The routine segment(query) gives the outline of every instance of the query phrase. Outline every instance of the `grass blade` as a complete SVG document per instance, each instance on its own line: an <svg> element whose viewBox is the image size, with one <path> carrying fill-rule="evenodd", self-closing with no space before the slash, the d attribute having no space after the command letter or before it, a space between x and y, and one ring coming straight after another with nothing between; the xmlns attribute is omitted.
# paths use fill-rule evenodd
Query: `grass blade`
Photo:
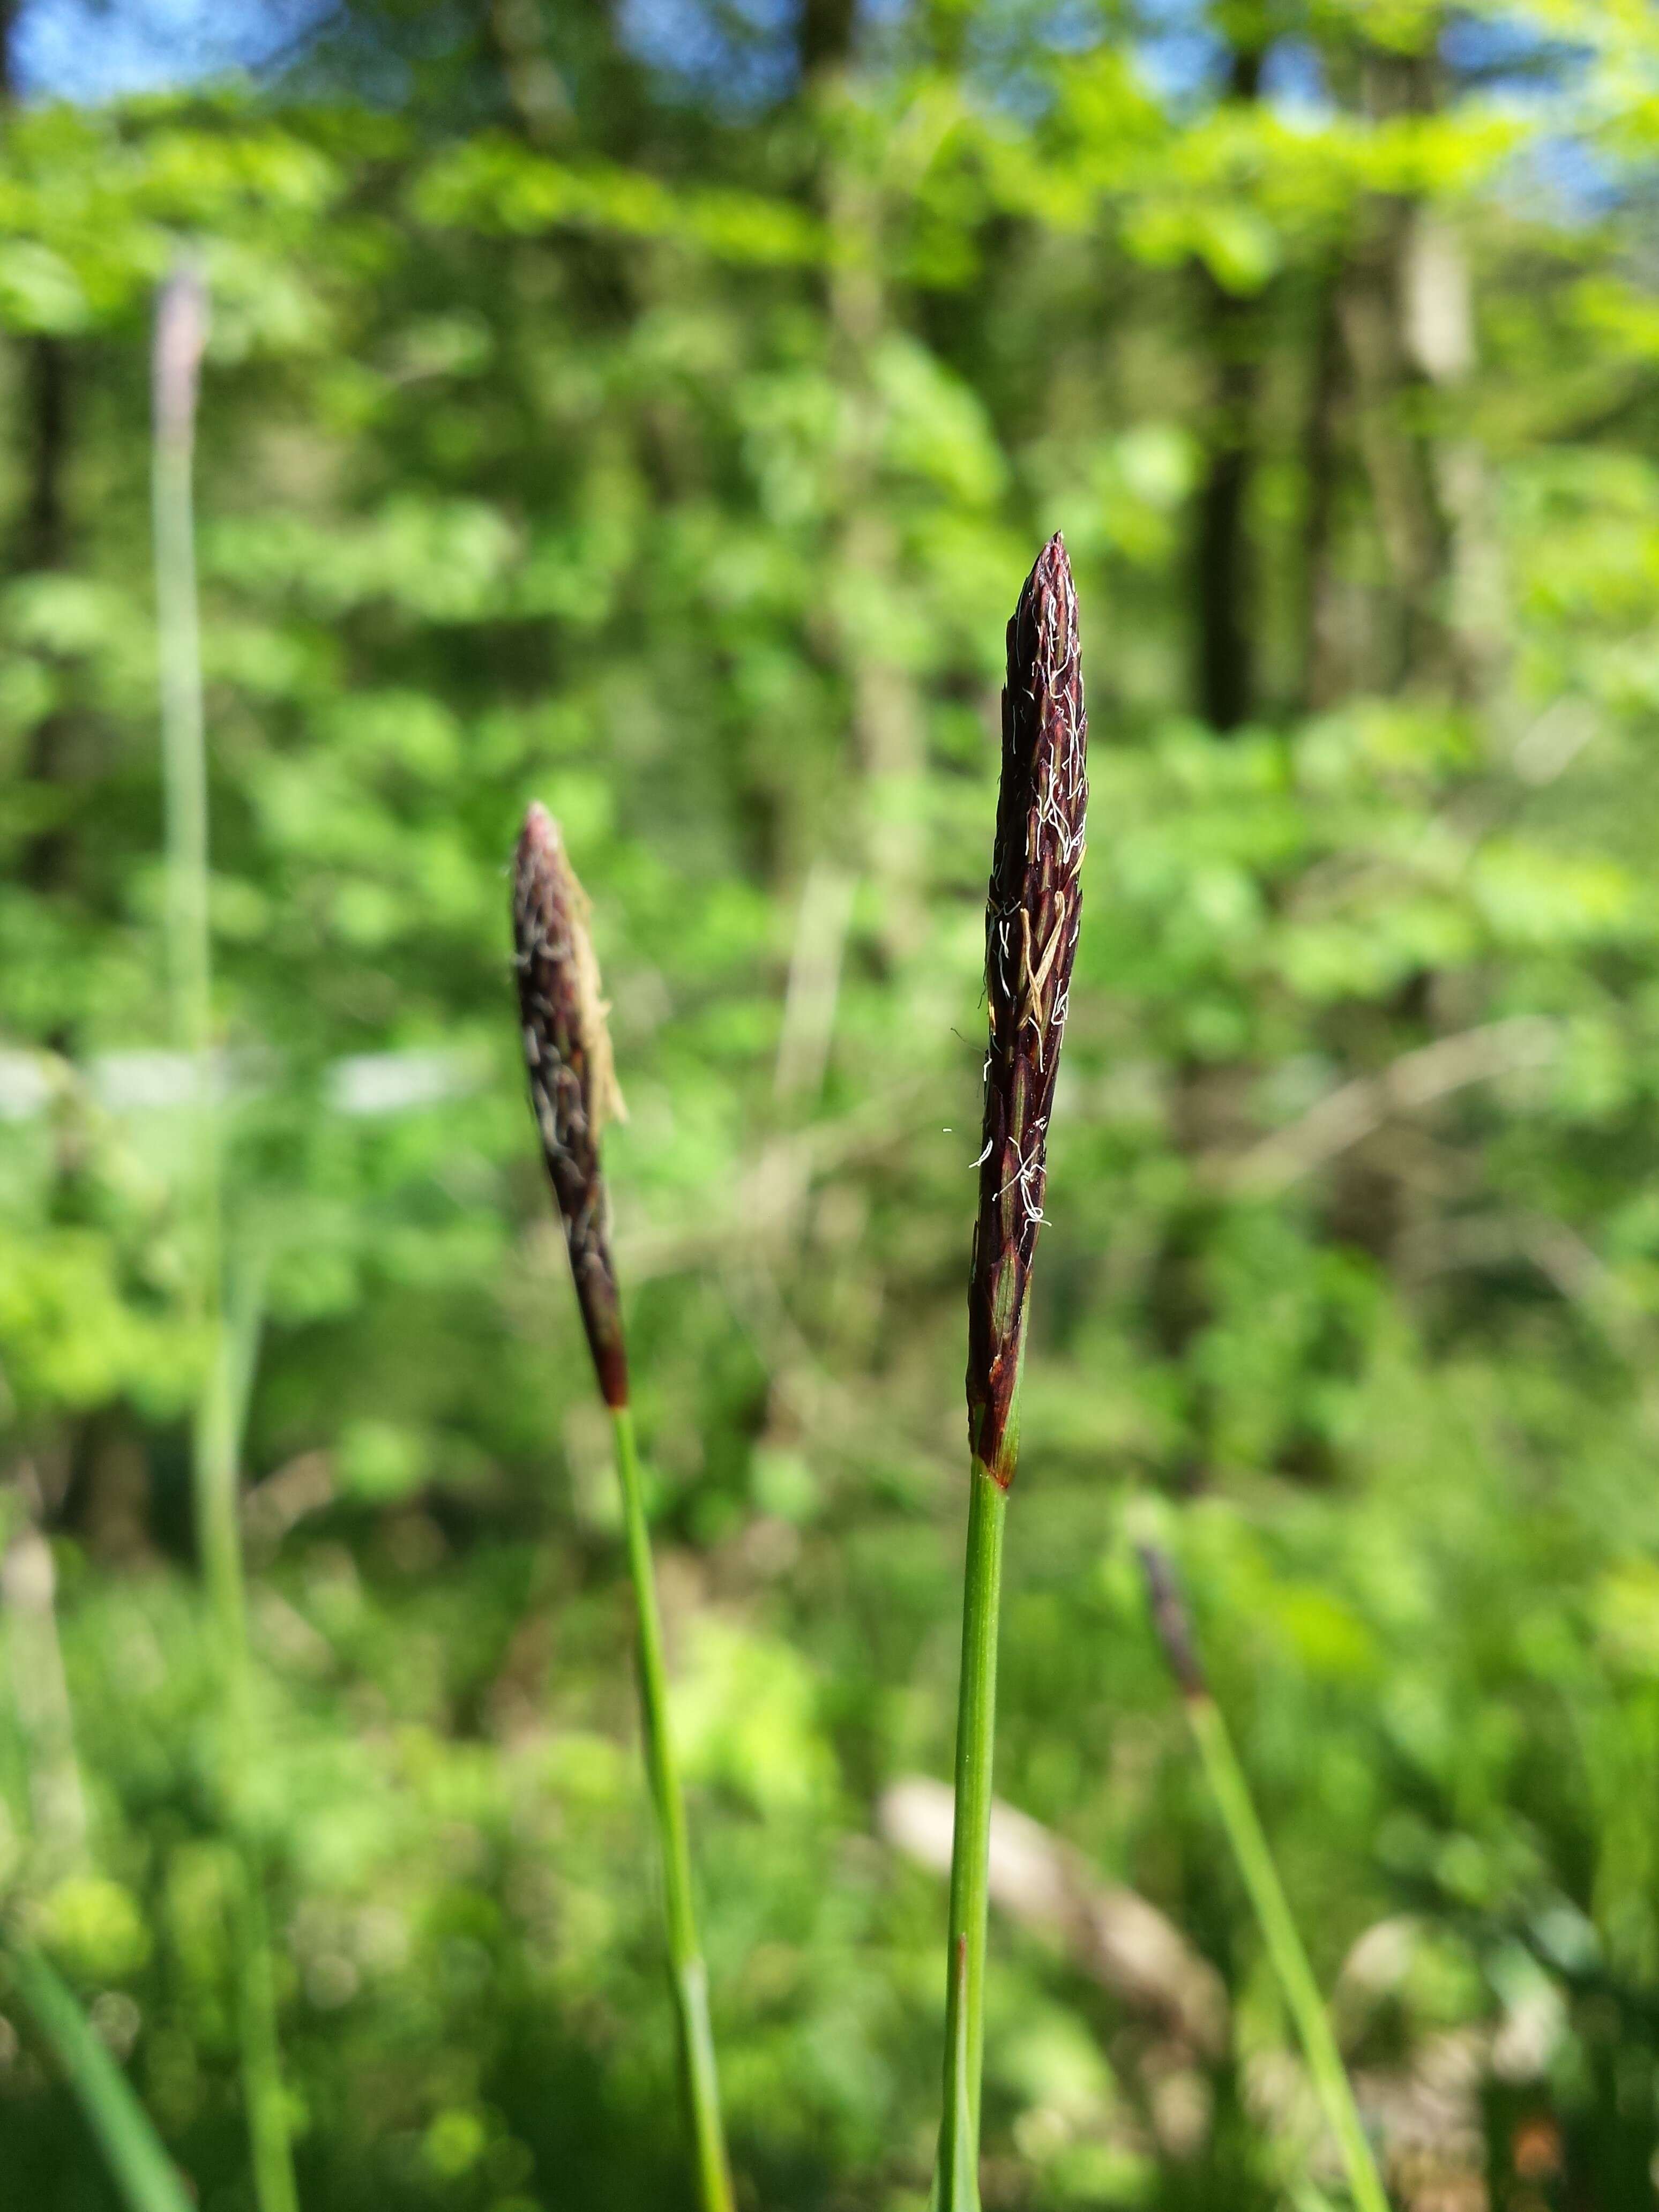
<svg viewBox="0 0 1659 2212"><path fill-rule="evenodd" d="M1363 2212L1389 2212L1389 2203L1328 2015L1224 1716L1207 1685L1186 1608L1171 1564L1156 1547L1143 1545L1140 1554L1156 1625L1178 1686L1209 1788L1301 2044L1315 2089L1340 2152L1353 2203Z"/></svg>
<svg viewBox="0 0 1659 2212"><path fill-rule="evenodd" d="M8 1934L4 1945L17 1988L57 2057L131 2212L193 2212L192 2201L129 2080L87 2020L76 1999L44 1954L23 1939Z"/></svg>

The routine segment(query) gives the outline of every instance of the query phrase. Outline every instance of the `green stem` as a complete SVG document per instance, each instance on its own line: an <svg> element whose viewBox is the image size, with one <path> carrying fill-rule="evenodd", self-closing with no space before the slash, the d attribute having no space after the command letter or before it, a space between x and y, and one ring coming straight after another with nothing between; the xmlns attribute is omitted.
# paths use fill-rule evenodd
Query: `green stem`
<svg viewBox="0 0 1659 2212"><path fill-rule="evenodd" d="M222 1140L211 1059L211 961L209 905L209 804L193 518L194 362L180 383L179 362L159 360L152 483L166 816L167 961L174 1045L191 1058L193 1075L188 1134L191 1209L197 1249L190 1295L204 1344L207 1368L192 1430L197 1535L218 1654L220 1785L226 1820L239 1861L233 1923L237 1965L240 2063L258 2212L298 2212L280 2065L272 1965L263 1901L261 1856L247 1820L245 1784L252 1742L252 1693L239 1512L240 1414L258 1320L225 1313Z"/></svg>
<svg viewBox="0 0 1659 2212"><path fill-rule="evenodd" d="M191 2212L191 2200L149 2117L124 2072L87 2021L76 2000L44 1955L21 1938L8 1935L4 1944L17 1988L54 2051L131 2212Z"/></svg>
<svg viewBox="0 0 1659 2212"><path fill-rule="evenodd" d="M237 2017L243 2093L259 2212L297 2212L298 2200L292 2160L287 2101L283 2081L272 1954L264 1887L263 1855L253 1838L246 1834L234 1862L231 1923L239 1960Z"/></svg>
<svg viewBox="0 0 1659 2212"><path fill-rule="evenodd" d="M251 1279L236 1285L225 1314L216 1320L214 1364L196 1425L196 1493L198 1539L217 1646L220 1696L219 1781L233 1849L229 1920L237 1971L238 2047L258 2212L298 2212L282 2070L273 1960L264 1891L264 1850L249 1803L251 1755L255 1739L253 1686L246 1623L246 1577L240 1526L240 1449L247 1393L259 1332L259 1291Z"/></svg>
<svg viewBox="0 0 1659 2212"><path fill-rule="evenodd" d="M705 1967L697 1941L686 1816L668 1728L666 1674L651 1548L632 1413L627 1406L612 1408L617 1467L622 1492L626 1541L635 1601L638 1677L647 1765L661 1862L665 1925L679 2041L683 2085L694 2137L702 2212L732 2212L733 2199L721 2118Z"/></svg>
<svg viewBox="0 0 1659 2212"><path fill-rule="evenodd" d="M1185 1697L1188 1716L1211 1790L1288 2007L1294 2021L1314 2083L1342 2158L1352 2197L1361 2212L1389 2212L1389 2204L1328 2017L1223 1716L1212 1696L1200 1692Z"/></svg>
<svg viewBox="0 0 1659 2212"><path fill-rule="evenodd" d="M979 2212L978 2160L983 2038L983 1989L988 1900L988 1869L1002 1547L1007 1494L976 1459L972 1468L966 1555L955 1782L955 1810L949 1915L949 1958L944 2093L936 2185L937 2212Z"/></svg>

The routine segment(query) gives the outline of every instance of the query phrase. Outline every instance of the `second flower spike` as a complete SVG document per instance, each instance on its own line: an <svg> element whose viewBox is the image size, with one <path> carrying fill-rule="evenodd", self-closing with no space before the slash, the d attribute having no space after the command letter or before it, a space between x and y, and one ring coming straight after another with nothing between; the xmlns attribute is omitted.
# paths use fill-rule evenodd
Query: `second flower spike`
<svg viewBox="0 0 1659 2212"><path fill-rule="evenodd" d="M513 910L515 961L526 1066L546 1166L564 1229L581 1316L605 1400L612 1409L628 1404L627 1359L610 1239L609 1208L600 1158L600 1137L607 1120L626 1118L616 1078L599 970L588 927L589 905L568 857L557 825L543 805L530 805L514 858Z"/></svg>
<svg viewBox="0 0 1659 2212"><path fill-rule="evenodd" d="M603 1397L610 1410L635 1613L638 1676L644 1749L662 1869L665 1933L701 2212L732 2212L733 2200L720 2112L706 1973L697 1934L686 1816L668 1724L667 1677L642 1480L630 1407L626 1344L610 1240L608 1196L600 1164L600 1137L606 1121L622 1114L586 900L553 819L541 805L531 805L518 843L513 875L513 931L524 1051L542 1150L565 1234L580 1313Z"/></svg>

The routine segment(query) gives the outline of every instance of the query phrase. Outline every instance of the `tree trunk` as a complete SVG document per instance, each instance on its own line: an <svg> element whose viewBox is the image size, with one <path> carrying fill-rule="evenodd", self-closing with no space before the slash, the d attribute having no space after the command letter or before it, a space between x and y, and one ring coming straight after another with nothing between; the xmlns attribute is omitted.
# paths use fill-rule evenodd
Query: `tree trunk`
<svg viewBox="0 0 1659 2212"><path fill-rule="evenodd" d="M1344 686L1341 629L1333 559L1335 537L1338 455L1337 418L1341 397L1340 348L1336 300L1341 277L1334 270L1321 277L1317 299L1311 373L1303 443L1303 463L1306 489L1304 518L1304 621L1302 702L1304 712L1318 712L1332 704Z"/></svg>
<svg viewBox="0 0 1659 2212"><path fill-rule="evenodd" d="M1205 477L1199 494L1195 562L1199 702L1203 718L1218 732L1231 732L1249 719L1253 703L1254 675L1248 508L1252 470L1251 424L1257 380L1252 343L1253 314L1248 304L1229 294L1205 272L1210 295L1210 345L1216 365L1217 398Z"/></svg>
<svg viewBox="0 0 1659 2212"><path fill-rule="evenodd" d="M1254 302L1229 290L1206 269L1200 269L1208 350L1213 365L1213 392L1205 475L1198 495L1194 580L1196 622L1196 692L1202 717L1218 732L1232 731L1249 720L1254 705L1253 599L1248 506L1254 470L1254 421L1259 380L1259 318ZM1243 42L1233 51L1228 93L1237 101L1254 102L1260 85L1261 46Z"/></svg>
<svg viewBox="0 0 1659 2212"><path fill-rule="evenodd" d="M16 532L13 568L24 574L59 568L67 558L67 522L64 486L69 451L69 362L64 341L43 333L27 341L22 417L27 444L25 501ZM30 732L23 774L32 781L58 783L66 777L71 728L70 713L60 708L45 716ZM61 883L70 854L70 838L63 829L48 826L26 840L19 860L20 879L32 890L50 890Z"/></svg>
<svg viewBox="0 0 1659 2212"><path fill-rule="evenodd" d="M870 252L848 257L830 276L831 359L845 396L847 434L842 454L840 514L831 588L836 652L850 688L852 730L861 776L864 865L876 890L881 947L890 965L918 945L924 920L925 840L921 786L927 761L922 714L913 678L874 633L878 611L902 592L898 549L878 492L885 407L871 379L870 362L887 328L888 307L875 243L882 220L879 185L845 161L832 161L826 180L825 206L837 236L870 240Z"/></svg>
<svg viewBox="0 0 1659 2212"><path fill-rule="evenodd" d="M490 0L486 21L486 36L515 124L529 143L540 149L556 142L571 119L570 97L563 80L550 57L539 0Z"/></svg>
<svg viewBox="0 0 1659 2212"><path fill-rule="evenodd" d="M1389 680L1441 689L1471 702L1490 693L1502 664L1502 587L1495 569L1484 465L1473 445L1444 440L1425 401L1461 384L1474 364L1468 269L1459 242L1450 229L1418 201L1378 197L1340 295L1338 316L1356 387L1359 450L1370 480L1395 604ZM1431 59L1372 53L1362 71L1362 99L1372 115L1432 112L1437 95Z"/></svg>
<svg viewBox="0 0 1659 2212"><path fill-rule="evenodd" d="M802 82L808 82L828 70L844 67L851 58L855 40L858 9L857 0L801 0L798 25L798 49Z"/></svg>

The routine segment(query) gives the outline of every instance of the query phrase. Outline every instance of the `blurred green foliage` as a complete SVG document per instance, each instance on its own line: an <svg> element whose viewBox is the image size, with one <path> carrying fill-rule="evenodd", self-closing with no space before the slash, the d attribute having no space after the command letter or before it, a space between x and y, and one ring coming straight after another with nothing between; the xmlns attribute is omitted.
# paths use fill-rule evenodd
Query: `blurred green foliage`
<svg viewBox="0 0 1659 2212"><path fill-rule="evenodd" d="M1216 1674L1403 2205L1623 2208L1649 2202L1659 2139L1659 334L1651 234L1659 34L1636 8L1243 0L1177 18L1018 0L815 1L776 27L693 3L654 60L631 37L648 11L524 0L348 6L259 85L106 106L12 103L0 145L0 1411L9 1487L0 1876L127 2061L206 2212L249 2203L236 2092L210 1649L190 1557L185 1414L198 1379L167 1030L149 522L147 321L156 279L186 246L213 291L199 462L216 965L240 1263L264 1268L247 1524L262 1729L258 1784L307 2212L684 2203L605 1436L521 1097L503 865L525 803L559 815L593 901L629 1118L610 1147L735 2161L747 2203L873 2212L920 2207L937 2115L943 1888L884 1838L883 1793L949 1770L965 1420L960 1406L981 1014L976 1000L1002 630L1036 545L1062 526L1079 573L1094 737L1086 908L1061 1091L1010 1538L1000 1780L1003 1796L1160 1909L1220 1972L1230 2000L1218 2051L1060 1936L1000 1920L988 2045L988 2200L1002 2207L1296 2204L1337 2188L1145 1622L1128 1538L1150 1513L1179 1549ZM0 2029L0 2159L21 2202L62 2212L112 2202L72 2105L15 2003Z"/></svg>

